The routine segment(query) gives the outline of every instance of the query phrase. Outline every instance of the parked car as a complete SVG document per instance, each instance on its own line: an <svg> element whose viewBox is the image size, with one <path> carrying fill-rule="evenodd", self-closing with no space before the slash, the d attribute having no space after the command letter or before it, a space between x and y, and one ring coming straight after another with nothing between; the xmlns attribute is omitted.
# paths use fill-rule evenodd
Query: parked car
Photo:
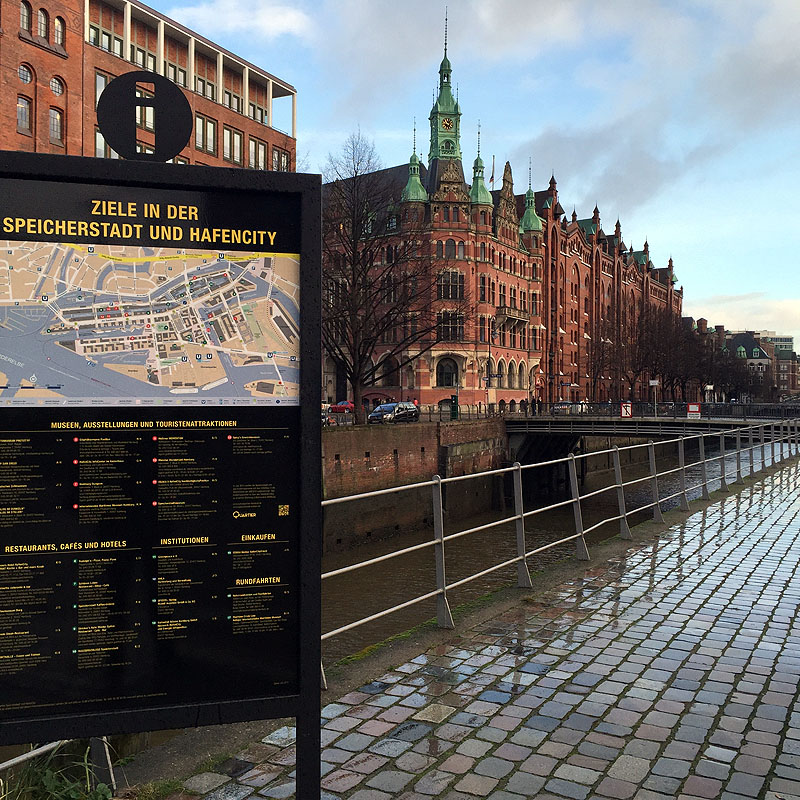
<svg viewBox="0 0 800 800"><path fill-rule="evenodd" d="M394 423L407 422L414 422L419 420L420 413L418 407L410 402L396 402L383 404L375 408L368 416L368 424L390 422Z"/></svg>
<svg viewBox="0 0 800 800"><path fill-rule="evenodd" d="M354 404L347 400L343 400L331 405L328 412L335 413L354 413Z"/></svg>

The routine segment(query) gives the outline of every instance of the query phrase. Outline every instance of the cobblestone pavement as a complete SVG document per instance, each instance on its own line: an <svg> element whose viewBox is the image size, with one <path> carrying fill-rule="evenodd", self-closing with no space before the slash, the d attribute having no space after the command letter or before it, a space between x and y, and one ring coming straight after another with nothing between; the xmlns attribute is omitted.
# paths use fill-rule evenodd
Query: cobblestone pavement
<svg viewBox="0 0 800 800"><path fill-rule="evenodd" d="M470 800L485 796L491 800L611 798L645 800L800 798L800 622L796 621L800 597L800 470L796 463L669 529L655 545L632 546L622 558L586 568L581 578L563 584L403 664L324 707L322 714L322 798L356 800L423 799ZM209 800L233 800L293 797L294 729L284 729L245 750L215 772L193 777L185 786Z"/></svg>

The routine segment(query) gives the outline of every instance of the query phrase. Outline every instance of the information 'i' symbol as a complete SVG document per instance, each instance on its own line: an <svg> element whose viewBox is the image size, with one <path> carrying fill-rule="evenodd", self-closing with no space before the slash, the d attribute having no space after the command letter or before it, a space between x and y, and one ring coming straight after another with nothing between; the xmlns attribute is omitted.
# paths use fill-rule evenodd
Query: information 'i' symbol
<svg viewBox="0 0 800 800"><path fill-rule="evenodd" d="M97 105L97 120L99 129L108 145L125 159L164 162L178 155L190 140L193 126L193 116L190 104L180 88L167 78L154 72L144 71L133 71L121 75L109 82L100 96ZM153 152L140 152L137 143L137 123L142 123L142 127L153 130L155 135Z"/></svg>

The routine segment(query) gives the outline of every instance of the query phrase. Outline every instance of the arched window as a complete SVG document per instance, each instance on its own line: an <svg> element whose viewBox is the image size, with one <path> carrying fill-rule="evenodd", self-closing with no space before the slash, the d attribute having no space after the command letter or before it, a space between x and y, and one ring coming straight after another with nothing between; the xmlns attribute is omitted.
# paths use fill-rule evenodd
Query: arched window
<svg viewBox="0 0 800 800"><path fill-rule="evenodd" d="M54 95L59 96L64 95L65 87L63 81L59 78L54 76L50 81L50 88Z"/></svg>
<svg viewBox="0 0 800 800"><path fill-rule="evenodd" d="M38 11L37 20L38 20L37 29L38 36L45 40L49 40L49 15L45 10L40 8Z"/></svg>
<svg viewBox="0 0 800 800"><path fill-rule="evenodd" d="M29 65L25 64L21 64L18 69L18 75L22 83L26 84L30 84L33 80L33 71Z"/></svg>
<svg viewBox="0 0 800 800"><path fill-rule="evenodd" d="M440 240L436 242L436 258L440 259L443 258L443 244L441 240Z"/></svg>
<svg viewBox="0 0 800 800"><path fill-rule="evenodd" d="M49 135L51 143L59 144L63 144L64 140L64 132L63 113L61 110L54 108L50 108L49 115Z"/></svg>
<svg viewBox="0 0 800 800"><path fill-rule="evenodd" d="M486 212L482 210L480 212L480 224L482 225L486 225Z"/></svg>
<svg viewBox="0 0 800 800"><path fill-rule="evenodd" d="M459 214L459 208L457 207L453 207L452 216L453 223L454 222L458 222L460 221Z"/></svg>
<svg viewBox="0 0 800 800"><path fill-rule="evenodd" d="M457 245L457 258L463 260L465 257L465 246L463 241L459 241Z"/></svg>
<svg viewBox="0 0 800 800"><path fill-rule="evenodd" d="M485 261L486 257L486 245L483 241L480 244L480 259Z"/></svg>
<svg viewBox="0 0 800 800"><path fill-rule="evenodd" d="M511 362L508 367L507 378L507 384L510 389L516 388L516 375L517 375L515 366L513 362Z"/></svg>
<svg viewBox="0 0 800 800"><path fill-rule="evenodd" d="M20 29L30 33L32 24L32 10L30 4L26 0L22 0L20 7Z"/></svg>
<svg viewBox="0 0 800 800"><path fill-rule="evenodd" d="M17 101L17 130L21 132L28 133L32 133L32 121L33 117L32 110L32 101L28 98L22 96L18 96Z"/></svg>
<svg viewBox="0 0 800 800"><path fill-rule="evenodd" d="M584 311L587 315L589 312L589 300L588 298L584 298Z"/></svg>
<svg viewBox="0 0 800 800"><path fill-rule="evenodd" d="M54 43L62 47L65 47L65 23L62 17L56 17L54 21Z"/></svg>
<svg viewBox="0 0 800 800"><path fill-rule="evenodd" d="M452 239L448 239L445 244L445 258L456 258L456 252L455 241Z"/></svg>
<svg viewBox="0 0 800 800"><path fill-rule="evenodd" d="M443 358L438 361L436 372L437 382L437 387L454 387L458 385L458 368L456 362L450 358Z"/></svg>
<svg viewBox="0 0 800 800"><path fill-rule="evenodd" d="M502 359L498 362L497 373L498 388L506 388L507 371L505 363Z"/></svg>

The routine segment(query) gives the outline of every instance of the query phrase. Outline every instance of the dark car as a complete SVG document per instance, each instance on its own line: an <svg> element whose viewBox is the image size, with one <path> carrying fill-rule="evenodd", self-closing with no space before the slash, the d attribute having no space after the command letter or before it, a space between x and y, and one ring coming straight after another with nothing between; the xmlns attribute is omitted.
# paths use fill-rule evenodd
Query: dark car
<svg viewBox="0 0 800 800"><path fill-rule="evenodd" d="M390 422L394 423L418 421L420 414L418 407L410 402L394 402L383 404L375 408L368 416L368 423L379 423Z"/></svg>

